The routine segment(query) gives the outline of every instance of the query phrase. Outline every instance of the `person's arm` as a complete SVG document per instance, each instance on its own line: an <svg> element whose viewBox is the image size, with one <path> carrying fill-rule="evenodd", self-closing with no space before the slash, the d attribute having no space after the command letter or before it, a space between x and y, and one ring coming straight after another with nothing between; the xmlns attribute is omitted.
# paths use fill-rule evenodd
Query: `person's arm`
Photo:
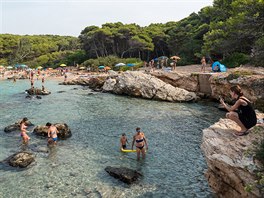
<svg viewBox="0 0 264 198"><path fill-rule="evenodd" d="M50 137L50 129L48 129L48 137Z"/></svg>
<svg viewBox="0 0 264 198"><path fill-rule="evenodd" d="M133 136L132 147L132 151L133 149L133 148L135 140L135 136Z"/></svg>
<svg viewBox="0 0 264 198"><path fill-rule="evenodd" d="M146 145L146 149L148 149L148 146L147 141L145 135L143 138Z"/></svg>
<svg viewBox="0 0 264 198"><path fill-rule="evenodd" d="M223 99L220 99L221 104L225 107L224 108L230 112L230 111L234 111L241 105L241 101L239 100L237 100L235 104L232 106L227 105L224 101Z"/></svg>
<svg viewBox="0 0 264 198"><path fill-rule="evenodd" d="M122 136L120 139L120 148L122 148Z"/></svg>

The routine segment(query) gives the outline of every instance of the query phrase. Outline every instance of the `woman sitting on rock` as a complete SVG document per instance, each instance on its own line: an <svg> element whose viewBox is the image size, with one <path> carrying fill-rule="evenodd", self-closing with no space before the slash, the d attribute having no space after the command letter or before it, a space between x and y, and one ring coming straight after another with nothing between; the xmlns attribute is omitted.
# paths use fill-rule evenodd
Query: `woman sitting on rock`
<svg viewBox="0 0 264 198"><path fill-rule="evenodd" d="M23 140L23 144L27 144L30 139L30 137L26 134L27 130L26 131L27 127L27 123L26 123L28 120L25 116L25 119L24 117L20 123L20 128L21 132L20 134Z"/></svg>
<svg viewBox="0 0 264 198"><path fill-rule="evenodd" d="M230 88L230 94L232 98L232 99L236 99L236 101L234 105L230 107L225 103L223 99L220 99L221 104L229 111L226 115L226 117L234 121L240 126L241 130L237 133L234 133L239 136L247 135L249 129L256 125L257 121L256 113L255 112L252 106L250 101L245 97L244 97L240 87L237 85Z"/></svg>

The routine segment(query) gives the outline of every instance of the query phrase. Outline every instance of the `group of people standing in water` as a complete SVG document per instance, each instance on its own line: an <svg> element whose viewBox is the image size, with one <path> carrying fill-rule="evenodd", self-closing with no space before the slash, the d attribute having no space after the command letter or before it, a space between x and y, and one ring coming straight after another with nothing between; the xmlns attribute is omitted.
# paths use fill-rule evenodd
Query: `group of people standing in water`
<svg viewBox="0 0 264 198"><path fill-rule="evenodd" d="M133 137L132 146L132 151L135 143L137 143L136 144L137 160L140 160L140 155L141 153L143 160L145 157L146 151L148 148L147 140L146 139L145 135L141 130L138 126L136 129L136 133ZM120 145L121 149L127 149L127 147L126 143L128 143L128 140L125 133L123 133L120 139Z"/></svg>
<svg viewBox="0 0 264 198"><path fill-rule="evenodd" d="M58 138L57 133L58 135L58 131L56 127L57 126L55 126L48 122L47 124L46 122L46 126L48 129L48 144L51 144L56 145L57 143ZM20 123L20 135L22 138L22 144L27 145L29 142L30 138L27 133L28 133L27 129L28 125L27 126L28 118L24 117Z"/></svg>

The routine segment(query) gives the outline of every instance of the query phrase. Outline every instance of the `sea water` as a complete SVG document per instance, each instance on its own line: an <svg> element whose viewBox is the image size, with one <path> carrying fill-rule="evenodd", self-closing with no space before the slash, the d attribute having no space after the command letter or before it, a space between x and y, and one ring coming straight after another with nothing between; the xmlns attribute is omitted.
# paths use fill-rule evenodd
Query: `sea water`
<svg viewBox="0 0 264 198"><path fill-rule="evenodd" d="M223 116L223 112L218 111L214 103L175 103L147 100L92 91L86 87L58 85L58 81L45 81L45 87L51 91L50 95L44 96L40 99L26 99L25 90L29 88L30 84L29 80L19 80L15 83L6 80L0 82L0 161L21 150L21 138L18 131L5 133L3 128L24 117L28 117L31 122L36 125L44 125L48 122L55 123L67 123L72 131L72 137L66 140L61 140L55 148L47 149L47 139L36 137L33 133L29 133L30 139L29 151L36 147L41 148L45 152L34 152L36 161L28 169L11 168L5 165L0 165L0 197L107 197L212 197L213 195L204 176L207 166L200 147L202 138L202 130L208 127ZM120 153L119 148L119 139L122 133L126 133L130 143L129 148L131 147L131 141L136 127L140 127L145 134L149 145L149 149L145 160L136 161L136 153ZM136 184L128 185L110 176L104 169L108 166L133 168L144 175ZM37 81L35 86L41 88L41 82Z"/></svg>

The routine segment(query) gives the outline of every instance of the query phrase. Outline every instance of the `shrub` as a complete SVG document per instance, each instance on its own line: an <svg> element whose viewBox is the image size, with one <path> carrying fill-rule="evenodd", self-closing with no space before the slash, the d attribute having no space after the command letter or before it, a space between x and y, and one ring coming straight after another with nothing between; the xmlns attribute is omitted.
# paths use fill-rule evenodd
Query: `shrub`
<svg viewBox="0 0 264 198"><path fill-rule="evenodd" d="M232 68L240 66L241 64L245 64L249 62L250 57L247 55L242 53L238 53L236 52L234 53L223 60L222 63L226 66L230 68Z"/></svg>
<svg viewBox="0 0 264 198"><path fill-rule="evenodd" d="M257 148L256 153L256 157L255 155L256 159L258 159L264 166L264 140L262 140L260 146Z"/></svg>

